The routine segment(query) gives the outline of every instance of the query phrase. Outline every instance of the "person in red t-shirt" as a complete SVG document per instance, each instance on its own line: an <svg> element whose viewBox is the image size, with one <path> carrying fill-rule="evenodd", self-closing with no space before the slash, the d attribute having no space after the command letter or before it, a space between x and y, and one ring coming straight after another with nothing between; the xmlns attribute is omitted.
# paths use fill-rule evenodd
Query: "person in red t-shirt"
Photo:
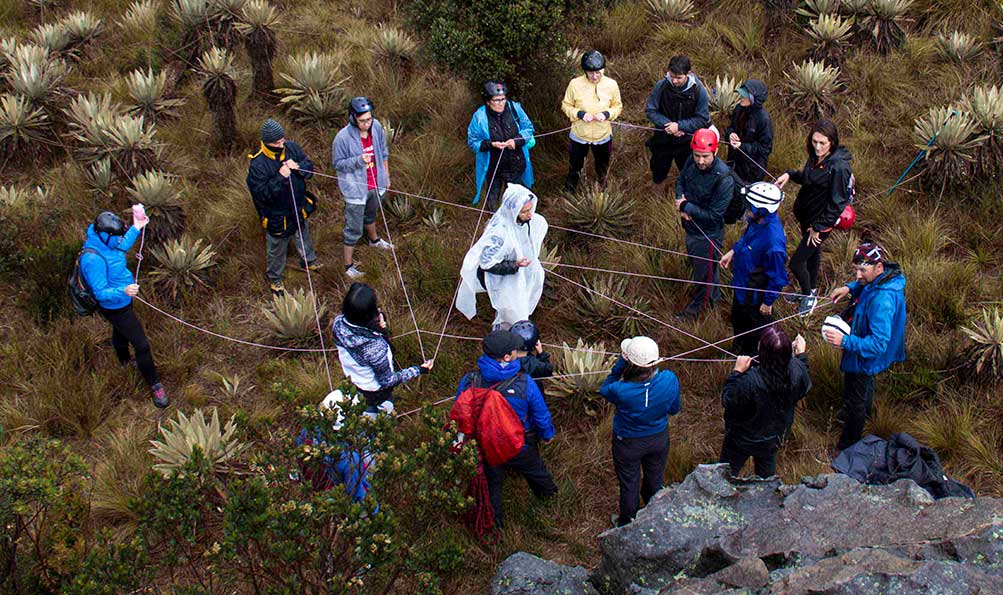
<svg viewBox="0 0 1003 595"><path fill-rule="evenodd" d="M364 233L369 246L386 250L392 249L393 245L378 236L375 223L382 198L389 186L388 153L387 143L382 126L378 120L374 119L372 102L366 97L357 97L351 100L349 107L349 124L339 131L332 144L332 163L338 174L338 184L345 201L344 262L346 276L353 279L362 278L364 274L353 261L354 248Z"/></svg>

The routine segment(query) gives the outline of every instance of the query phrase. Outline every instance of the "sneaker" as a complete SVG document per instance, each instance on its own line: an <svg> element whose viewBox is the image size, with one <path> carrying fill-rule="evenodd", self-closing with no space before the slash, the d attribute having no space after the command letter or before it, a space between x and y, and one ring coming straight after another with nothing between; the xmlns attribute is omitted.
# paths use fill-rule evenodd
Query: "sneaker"
<svg viewBox="0 0 1003 595"><path fill-rule="evenodd" d="M351 279L360 279L364 277L365 273L357 268L354 264L353 264L345 268L345 274Z"/></svg>
<svg viewBox="0 0 1003 595"><path fill-rule="evenodd" d="M158 408L167 408L169 405L169 399L163 386L161 383L156 383L152 388L154 405Z"/></svg>
<svg viewBox="0 0 1003 595"><path fill-rule="evenodd" d="M612 513L610 516L610 521L611 525L614 529L619 527L619 515L616 513Z"/></svg>
<svg viewBox="0 0 1003 595"><path fill-rule="evenodd" d="M378 240L373 241L369 241L368 245L371 247L384 250L391 250L395 247L392 244L381 238L376 239Z"/></svg>
<svg viewBox="0 0 1003 595"><path fill-rule="evenodd" d="M810 294L801 298L798 310L799 314L803 317L808 316L813 310L817 304L818 300L817 295L817 290L813 289Z"/></svg>
<svg viewBox="0 0 1003 595"><path fill-rule="evenodd" d="M792 291L791 293L787 293L782 296L784 301L790 304L798 304L802 301L802 296L798 295L797 293Z"/></svg>
<svg viewBox="0 0 1003 595"><path fill-rule="evenodd" d="M279 296L284 294L285 292L284 286L282 281L276 281L270 283L269 287L274 297L275 296Z"/></svg>

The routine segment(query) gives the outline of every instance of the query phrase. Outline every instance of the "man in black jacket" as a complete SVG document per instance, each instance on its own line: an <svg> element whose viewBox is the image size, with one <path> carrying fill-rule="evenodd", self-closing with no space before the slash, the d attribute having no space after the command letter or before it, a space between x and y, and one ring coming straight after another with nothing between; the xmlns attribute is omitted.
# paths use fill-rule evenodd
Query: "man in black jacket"
<svg viewBox="0 0 1003 595"><path fill-rule="evenodd" d="M679 212L685 233L686 250L692 264L692 279L701 283L693 285L692 300L678 316L685 318L696 318L707 301L714 303L720 299L720 287L709 285L719 283L718 257L722 255L721 246L723 242L724 228L723 216L732 198L734 182L730 168L717 156L718 140L716 131L704 128L694 132L691 143L692 155L686 162L676 182L676 194L675 205Z"/></svg>
<svg viewBox="0 0 1003 595"><path fill-rule="evenodd" d="M286 140L283 127L273 119L268 119L261 128L261 147L258 152L249 156L250 164L246 182L266 236L266 274L273 294L284 293L283 281L288 245L295 237L295 244L301 258L301 267L307 267L312 271L319 267L306 218L317 208L314 197L306 192L306 180L312 177L313 163L297 143Z"/></svg>
<svg viewBox="0 0 1003 595"><path fill-rule="evenodd" d="M666 76L655 85L646 103L645 109L647 118L660 130L654 133L646 144L651 150L650 167L656 192L666 192L664 183L673 162L680 171L690 154L689 139L694 132L710 125L709 100L707 93L699 79L691 71L691 62L687 56L678 55L671 58Z"/></svg>

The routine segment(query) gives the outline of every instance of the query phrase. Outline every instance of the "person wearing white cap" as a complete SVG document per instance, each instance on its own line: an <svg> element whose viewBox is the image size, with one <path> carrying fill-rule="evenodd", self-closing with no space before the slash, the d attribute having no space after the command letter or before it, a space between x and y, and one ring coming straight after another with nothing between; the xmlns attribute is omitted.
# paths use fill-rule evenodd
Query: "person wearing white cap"
<svg viewBox="0 0 1003 595"><path fill-rule="evenodd" d="M611 519L615 526L622 526L631 522L638 512L642 500L646 504L662 486L663 475L669 448L668 417L678 413L681 405L679 381L674 373L668 370L659 371L657 365L660 361L658 344L649 337L641 336L622 340L621 354L600 388L601 395L615 407L612 437L612 452L614 467L620 488L619 513Z"/></svg>
<svg viewBox="0 0 1003 595"><path fill-rule="evenodd" d="M301 462L302 478L312 484L315 491L326 491L340 485L354 502L360 502L365 498L371 487L368 477L372 472L374 458L372 454L363 450L354 450L344 445L339 454L327 454L321 459L305 460ZM339 390L334 390L326 396L319 406L321 411L330 410L335 420L331 428L333 432L315 428L311 432L307 428L302 429L296 441L296 447L330 444L337 440L336 435L342 429L344 422L343 406L349 403L349 399ZM358 396L353 396L349 404L357 404L359 400Z"/></svg>
<svg viewBox="0 0 1003 595"><path fill-rule="evenodd" d="M734 339L733 349L737 355L755 355L761 331L774 320L772 313L773 304L788 282L786 268L787 256L785 231L777 213L783 198L783 192L776 185L765 182L757 182L741 190L750 211L747 226L741 238L721 259L721 266L726 269L734 264L734 272L731 283L734 293L731 315Z"/></svg>

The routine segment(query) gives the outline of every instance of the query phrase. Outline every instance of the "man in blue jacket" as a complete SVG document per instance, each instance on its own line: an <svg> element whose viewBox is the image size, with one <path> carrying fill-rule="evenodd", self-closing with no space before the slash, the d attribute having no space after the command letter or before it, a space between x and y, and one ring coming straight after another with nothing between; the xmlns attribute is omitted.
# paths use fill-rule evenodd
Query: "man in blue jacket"
<svg viewBox="0 0 1003 595"><path fill-rule="evenodd" d="M690 144L692 155L686 161L676 182L676 193L675 206L680 214L685 235L686 250L692 266L692 279L701 283L693 285L691 302L676 317L696 319L706 302L715 303L720 299L720 289L708 283L719 283L718 261L724 233L724 213L732 199L734 183L730 169L724 161L716 157L718 139L716 131L705 128L695 131Z"/></svg>
<svg viewBox="0 0 1003 595"><path fill-rule="evenodd" d="M251 155L246 183L266 234L266 273L272 293L277 295L284 292L283 280L289 243L293 240L301 258L300 267L316 270L319 266L306 219L316 210L316 204L312 194L306 192L306 180L312 177L313 163L297 143L286 140L284 128L273 119L268 119L263 125L261 131L261 144L258 152Z"/></svg>
<svg viewBox="0 0 1003 595"><path fill-rule="evenodd" d="M891 364L905 360L905 341L906 315L905 292L906 278L896 263L887 261L884 250L876 243L864 242L857 247L853 258L856 280L834 290L829 297L835 303L848 296L854 300L850 334L845 334L836 329L827 327L823 332L827 342L843 350L841 369L844 374L843 412L845 416L844 427L837 446L837 450L843 450L860 440L875 392L875 376L888 368Z"/></svg>
<svg viewBox="0 0 1003 595"><path fill-rule="evenodd" d="M746 230L730 251L723 256L719 264L726 269L734 262L734 274L731 282L734 292L731 317L734 338L733 349L737 355L755 356L758 352L759 338L765 326L774 321L772 307L780 292L786 287L788 280L786 270L787 255L784 228L777 214L784 195L777 185L764 182L758 182L742 189L741 193L750 210Z"/></svg>
<svg viewBox="0 0 1003 595"><path fill-rule="evenodd" d="M496 524L500 527L502 523L502 487L505 471L510 470L523 476L534 495L539 498L545 498L555 495L558 489L539 452L538 440L546 444L553 439L555 432L550 413L542 394L534 380L527 374L521 373L519 359L524 354L524 339L511 331L498 330L490 332L483 340L483 355L477 360L481 388L515 379L500 391L521 421L525 432L525 445L515 457L502 465L495 467L485 465L485 475ZM475 375L472 371L461 378L456 396L468 388Z"/></svg>
<svg viewBox="0 0 1003 595"><path fill-rule="evenodd" d="M98 312L113 326L112 345L122 366L131 366L130 343L135 353L135 364L152 391L153 400L156 407L165 409L169 404L169 399L161 383L153 360L149 342L143 328L132 307L132 298L138 294L139 286L127 265L126 255L150 219L136 220L127 231L121 217L111 212L102 212L88 228L80 260L80 272L84 281L98 303Z"/></svg>

